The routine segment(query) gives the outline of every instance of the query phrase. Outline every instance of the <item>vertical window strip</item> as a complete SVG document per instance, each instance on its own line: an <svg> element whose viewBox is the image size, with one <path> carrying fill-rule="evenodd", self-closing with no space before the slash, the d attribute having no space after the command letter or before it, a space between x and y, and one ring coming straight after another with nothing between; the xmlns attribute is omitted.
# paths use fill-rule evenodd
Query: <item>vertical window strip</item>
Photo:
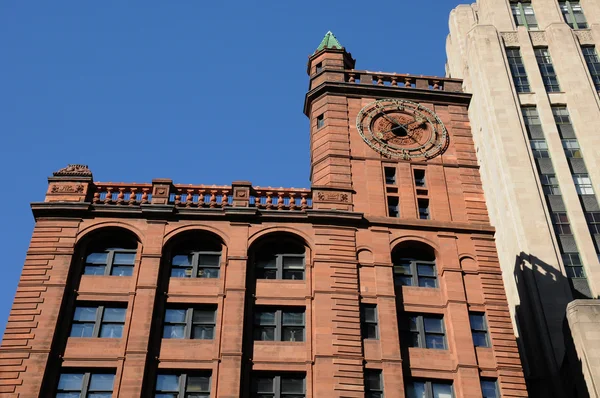
<svg viewBox="0 0 600 398"><path fill-rule="evenodd" d="M513 16L516 26L525 26L529 30L537 30L538 26L534 11L530 1L518 1L516 2L511 2L511 8Z"/></svg>
<svg viewBox="0 0 600 398"><path fill-rule="evenodd" d="M582 8L579 1L560 1L559 5L565 21L572 29L584 29L589 28Z"/></svg>
<svg viewBox="0 0 600 398"><path fill-rule="evenodd" d="M530 85L528 80L526 71L521 55L519 48L507 48L506 50L509 66L515 87L516 91L519 93L524 93L531 92Z"/></svg>
<svg viewBox="0 0 600 398"><path fill-rule="evenodd" d="M549 51L547 47L540 47L534 49L535 54L539 69L547 92L560 92L560 86L557 77Z"/></svg>
<svg viewBox="0 0 600 398"><path fill-rule="evenodd" d="M595 46L586 46L582 48L582 52L590 74L596 90L600 92L600 59L596 50Z"/></svg>

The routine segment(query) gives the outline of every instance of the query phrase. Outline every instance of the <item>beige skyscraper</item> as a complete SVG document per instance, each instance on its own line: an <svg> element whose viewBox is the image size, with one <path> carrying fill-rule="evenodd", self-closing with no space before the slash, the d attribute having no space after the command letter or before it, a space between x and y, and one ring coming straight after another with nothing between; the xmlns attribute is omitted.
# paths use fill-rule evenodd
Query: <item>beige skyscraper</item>
<svg viewBox="0 0 600 398"><path fill-rule="evenodd" d="M450 14L450 34L447 41L447 76L464 80L464 90L473 94L469 112L487 201L494 226L503 276L528 383L529 395L533 397L597 397L600 386L600 305L598 300L586 300L600 295L600 208L595 194L600 193L600 64L597 48L600 44L600 0L567 1L547 0L514 1L510 0L478 0L475 4L457 6Z"/></svg>

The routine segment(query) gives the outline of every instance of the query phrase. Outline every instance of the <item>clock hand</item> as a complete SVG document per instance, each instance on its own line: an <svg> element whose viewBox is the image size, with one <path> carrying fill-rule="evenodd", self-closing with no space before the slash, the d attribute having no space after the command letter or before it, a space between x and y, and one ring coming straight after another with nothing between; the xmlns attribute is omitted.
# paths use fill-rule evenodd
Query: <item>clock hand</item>
<svg viewBox="0 0 600 398"><path fill-rule="evenodd" d="M384 113L382 113L382 116L389 121L399 126L404 127L405 127L405 125L401 123L400 123L396 120L389 116Z"/></svg>
<svg viewBox="0 0 600 398"><path fill-rule="evenodd" d="M390 132L391 132L399 128L404 128L404 126L402 125L398 125L400 126L397 126L389 130L387 130L379 132L380 134L384 134Z"/></svg>

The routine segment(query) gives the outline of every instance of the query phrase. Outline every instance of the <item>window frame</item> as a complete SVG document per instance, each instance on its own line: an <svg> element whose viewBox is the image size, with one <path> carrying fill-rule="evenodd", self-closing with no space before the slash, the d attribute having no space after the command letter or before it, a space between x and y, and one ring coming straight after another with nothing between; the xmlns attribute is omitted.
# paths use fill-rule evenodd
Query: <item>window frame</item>
<svg viewBox="0 0 600 398"><path fill-rule="evenodd" d="M564 22L568 25L573 29L585 29L589 28L589 24L587 23L587 19L583 11L580 1L566 0L568 1L559 1L559 7L563 16ZM579 14L583 17L584 23L578 23L575 17L576 14L573 10L573 3L576 3L579 8L580 12ZM572 23L569 22L567 16L571 17ZM566 12L564 11L566 7Z"/></svg>
<svg viewBox="0 0 600 398"><path fill-rule="evenodd" d="M275 258L275 267L259 267L259 260L256 254L260 254L260 249L255 252L254 266L255 274L258 274L258 270L262 269L265 270L271 269L275 269L276 273L276 278L267 278L256 276L256 279L261 280L289 280L302 281L306 280L306 247L305 252L301 254L295 253L278 253L274 254ZM285 258L301 258L303 267L302 268L302 279L294 279L284 278L284 272L287 268L285 268ZM299 272L300 269L294 268L288 268Z"/></svg>
<svg viewBox="0 0 600 398"><path fill-rule="evenodd" d="M163 318L163 339L184 340L214 340L216 328L217 308L213 305L204 305L202 306L185 307L181 306L167 306L165 309L165 315ZM194 328L196 325L208 325L213 327L213 334L211 339L192 337ZM165 330L168 325L183 325L184 329L184 335L182 338L172 337L165 337ZM186 310L185 320L182 322L167 322L166 317L166 313L170 310ZM194 322L193 317L195 311L210 311L213 310L213 322L211 323L206 322L202 323L198 322Z"/></svg>
<svg viewBox="0 0 600 398"><path fill-rule="evenodd" d="M397 196L387 196L388 217L396 218L400 218L399 197Z"/></svg>
<svg viewBox="0 0 600 398"><path fill-rule="evenodd" d="M568 215L566 211L552 211L551 214L552 223L556 234L560 236L563 235L567 235L571 236L573 235Z"/></svg>
<svg viewBox="0 0 600 398"><path fill-rule="evenodd" d="M401 258L400 261L405 260L403 261L408 262L410 274L397 272L395 271L400 268L405 269L406 264L393 264L393 268L394 284L397 286L408 286L426 288L439 288L438 276L436 262L435 260L431 261L420 260L408 258ZM418 265L422 265L433 266L435 276L432 277L427 275L419 275ZM396 276L411 276L411 283L409 286L408 284L398 283L399 277ZM421 279L434 280L435 286L421 286L420 283Z"/></svg>
<svg viewBox="0 0 600 398"><path fill-rule="evenodd" d="M600 211L585 211L584 214L585 215L588 226L592 235L600 235Z"/></svg>
<svg viewBox="0 0 600 398"><path fill-rule="evenodd" d="M469 321L472 338L474 346L476 347L491 348L491 339L489 333L489 328L486 313L484 312L473 311L469 311ZM472 316L477 316L482 317L482 322L484 326L483 328L475 328L471 319ZM481 334L485 334L485 345L479 345L475 343L475 339L473 337L475 333Z"/></svg>
<svg viewBox="0 0 600 398"><path fill-rule="evenodd" d="M546 195L561 195L559 183L555 173L550 174L540 174L540 181L542 188L543 193Z"/></svg>
<svg viewBox="0 0 600 398"><path fill-rule="evenodd" d="M306 373L290 372L275 373L273 372L264 372L260 371L258 372L253 372L251 379L251 387L250 396L253 397L267 395L272 395L273 398L284 398L289 395L296 396L302 396L306 397L307 390L306 385ZM303 393L287 393L282 392L282 379L297 379L302 378L303 382ZM263 379L272 378L272 392L259 391L255 391L255 380L259 378L259 377Z"/></svg>
<svg viewBox="0 0 600 398"><path fill-rule="evenodd" d="M253 315L253 341L279 342L306 343L306 308L302 307L282 306L283 307L263 306L256 306ZM284 330L285 327L296 328L302 328L302 340L283 340ZM287 325L283 323L283 313L302 313L302 325ZM260 324L257 320L257 315L262 312L275 312L275 316L273 324ZM257 338L257 331L267 327L273 328L273 340L264 340L261 338Z"/></svg>
<svg viewBox="0 0 600 398"><path fill-rule="evenodd" d="M322 113L316 117L317 129L324 127L324 113Z"/></svg>
<svg viewBox="0 0 600 398"><path fill-rule="evenodd" d="M581 148L576 138L570 138L568 139L561 139L563 149L567 158L574 158L578 159L582 158Z"/></svg>
<svg viewBox="0 0 600 398"><path fill-rule="evenodd" d="M204 394L209 398L211 394L212 380L212 372L204 370L194 371L188 373L173 371L167 371L163 370L162 372L158 372L155 379L154 392L154 397L160 394L177 394L177 398L185 398L190 393L197 393ZM158 391L157 388L158 380L160 376L170 376L174 375L178 377L178 392L165 390ZM188 377L208 377L208 385L209 387L208 391L188 391Z"/></svg>
<svg viewBox="0 0 600 398"><path fill-rule="evenodd" d="M383 372L381 369L377 369L365 368L364 371L364 380L365 398L384 398L384 391ZM367 380L369 375L374 375L378 378L379 388L372 388L370 384Z"/></svg>
<svg viewBox="0 0 600 398"><path fill-rule="evenodd" d="M509 67L513 81L514 86L517 93L531 93L531 86L529 82L527 73L522 57L519 47L506 47L506 54Z"/></svg>
<svg viewBox="0 0 600 398"><path fill-rule="evenodd" d="M71 319L69 338L117 338L115 339L123 338L123 334L127 316L127 305L118 305L121 303L105 305L101 304L97 305L93 303L80 303L81 305L76 304ZM74 320L77 308L96 308L95 321L86 321ZM106 309L124 309L123 322L108 321L104 322L103 320ZM93 324L92 335L90 336L73 336L73 326L77 324ZM104 325L121 325L121 337L100 337Z"/></svg>
<svg viewBox="0 0 600 398"><path fill-rule="evenodd" d="M556 92L561 92L561 88L555 69L553 65L553 61L548 47L534 47L534 52L538 66L545 88L547 93Z"/></svg>
<svg viewBox="0 0 600 398"><path fill-rule="evenodd" d="M222 251L212 251L193 250L189 251L174 251L171 253L170 268L171 273L169 278L194 279L219 279L221 276L221 269ZM173 261L176 256L184 256L184 255L188 256L192 255L191 266L178 266L173 264ZM217 265L201 265L199 260L202 255L218 256ZM217 269L217 277L208 277L198 276L200 269ZM190 276L173 276L173 270L184 270L184 275L189 267L190 271Z"/></svg>
<svg viewBox="0 0 600 398"><path fill-rule="evenodd" d="M547 143L545 139L530 139L529 141L531 150L534 158L537 159L546 158L550 158L550 154L549 149Z"/></svg>
<svg viewBox="0 0 600 398"><path fill-rule="evenodd" d="M430 209L429 206L429 199L425 198L418 198L417 200L417 204L419 219L423 220L427 220L431 219Z"/></svg>
<svg viewBox="0 0 600 398"><path fill-rule="evenodd" d="M578 195L595 195L592 182L590 177L588 173L573 173L572 176L575 186ZM585 179L585 183L581 181Z"/></svg>
<svg viewBox="0 0 600 398"><path fill-rule="evenodd" d="M104 249L102 252L93 249L86 252L83 259L83 264L82 275L89 276L110 276L129 277L133 275L133 272L137 258L137 249L129 249L113 247ZM88 257L93 254L99 254L102 253L107 253L106 262L104 265L104 274L96 274L86 273L85 270L88 266L98 266L102 264L98 264L88 263L87 260ZM133 253L134 255L133 263L131 265L127 264L114 264L115 255L121 253ZM119 267L127 267L131 269L131 275L113 275L112 273L114 266Z"/></svg>
<svg viewBox="0 0 600 398"><path fill-rule="evenodd" d="M487 378L480 378L480 384L482 392L482 396L483 395L484 389L483 387L484 383L493 383L494 386L495 394L493 397L487 396L483 396L483 398L499 398L501 397L497 379Z"/></svg>
<svg viewBox="0 0 600 398"><path fill-rule="evenodd" d="M561 257L565 268L565 272L568 278L573 279L586 278L586 273L582 263L581 258L578 252L569 252L565 253L562 253ZM574 255L576 256L577 262L573 262Z"/></svg>
<svg viewBox="0 0 600 398"><path fill-rule="evenodd" d="M379 329L379 320L377 304L365 303L360 303L361 330L362 339L377 340L380 338ZM375 320L367 320L366 309L374 309ZM374 326L375 333L375 337L369 336L369 325Z"/></svg>
<svg viewBox="0 0 600 398"><path fill-rule="evenodd" d="M73 393L77 392L80 394L80 398L87 398L90 394L101 393L114 393L114 381L116 376L116 372L112 372L108 369L94 369L94 371L86 371L88 372L81 371L79 372L73 369L63 372L61 370L56 386L56 395L63 393ZM92 376L97 374L109 375L113 375L113 383L112 387L110 391L106 390L102 390L90 391L91 383ZM64 375L82 375L82 384L80 390L59 390L60 378Z"/></svg>
<svg viewBox="0 0 600 398"><path fill-rule="evenodd" d="M401 328L406 336L411 336L408 347L417 348L436 350L448 350L448 343L447 341L445 323L443 314L415 313L404 313L403 319L406 326L407 327ZM429 319L433 319L441 321L442 328L442 332L425 332L425 318ZM427 335L442 336L443 340L443 348L427 347ZM416 318L416 330L411 330L409 318ZM418 346L413 345L414 341L412 337L416 335Z"/></svg>
<svg viewBox="0 0 600 398"><path fill-rule="evenodd" d="M425 188L427 187L426 176L426 170L422 169L413 169L413 175L415 186L418 188ZM423 174L420 176L416 175L418 174Z"/></svg>
<svg viewBox="0 0 600 398"><path fill-rule="evenodd" d="M394 167L384 166L384 175L385 185L390 185L394 186L397 184L396 171L396 167ZM390 173L387 172L392 172Z"/></svg>
<svg viewBox="0 0 600 398"><path fill-rule="evenodd" d="M407 388L405 389L407 390L406 394L406 398L413 398L408 395L408 386L417 383L424 383L425 397L423 398L434 398L433 389L434 385L443 385L450 386L451 392L451 397L454 398L455 394L454 387L452 381L439 380L421 379L414 379L405 383Z"/></svg>
<svg viewBox="0 0 600 398"><path fill-rule="evenodd" d="M530 0L522 0L520 1L511 1L510 4L514 22L516 27L525 26L527 30L538 30L538 25L534 10ZM527 19L525 10L527 7L527 10L531 10L531 14L535 23L529 23ZM519 19L515 11L519 12L523 23L519 23ZM528 6L524 6L525 3Z"/></svg>
<svg viewBox="0 0 600 398"><path fill-rule="evenodd" d="M593 83L595 87L596 91L600 91L600 58L597 51L596 47L592 45L585 45L581 47L583 56ZM591 57L595 57L592 60Z"/></svg>

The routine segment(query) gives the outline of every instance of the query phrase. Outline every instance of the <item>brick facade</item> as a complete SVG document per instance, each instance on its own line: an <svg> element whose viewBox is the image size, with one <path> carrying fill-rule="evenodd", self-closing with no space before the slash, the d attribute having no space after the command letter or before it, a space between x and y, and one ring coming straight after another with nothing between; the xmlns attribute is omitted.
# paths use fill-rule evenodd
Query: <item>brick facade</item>
<svg viewBox="0 0 600 398"><path fill-rule="evenodd" d="M494 231L489 224L467 114L470 96L460 92L460 81L389 74L376 75L353 69L354 61L345 50L325 48L309 58L310 90L306 97L305 112L311 121L311 190L253 187L249 182L235 182L229 187L175 185L170 180L155 180L150 184L96 183L85 167L75 166L62 170L50 179L46 202L31 204L37 222L0 351L0 392L7 397L54 397L60 373L70 369L85 371L108 370L114 373L113 397L153 396L157 374L166 371L209 371L211 397L247 397L252 389L252 375L259 371L292 372L305 376L305 397L364 397L364 369L381 370L385 397L404 397L406 382L414 379L452 382L454 397L481 397L480 378L497 379L503 397L527 395L494 244ZM449 146L442 155L423 162L387 159L368 147L356 131L356 115L364 105L378 98L405 98L432 109L449 129ZM132 276L81 275L88 249L107 231L114 236L131 236L137 244ZM268 238L293 237L304 246L304 280L256 279L254 264ZM182 236L217 241L221 251L219 278L170 278L170 261ZM108 302L127 308L121 338L68 337L75 305ZM165 307L202 305L217 307L213 340L162 339ZM400 245L409 247L420 244L428 245L435 254L437 288L394 285L392 252ZM258 308L291 307L304 309L305 341L253 341L253 317ZM405 313L434 314L444 317L446 349L409 348L397 321ZM359 304L377 304L379 338L362 339ZM468 312L486 313L491 347L474 347ZM399 197L400 218L387 217L387 196ZM429 199L430 220L418 219L417 198ZM426 170L426 193L414 186L413 170ZM386 187L383 167L396 169L396 186ZM317 127L318 116L324 115L324 126Z"/></svg>

